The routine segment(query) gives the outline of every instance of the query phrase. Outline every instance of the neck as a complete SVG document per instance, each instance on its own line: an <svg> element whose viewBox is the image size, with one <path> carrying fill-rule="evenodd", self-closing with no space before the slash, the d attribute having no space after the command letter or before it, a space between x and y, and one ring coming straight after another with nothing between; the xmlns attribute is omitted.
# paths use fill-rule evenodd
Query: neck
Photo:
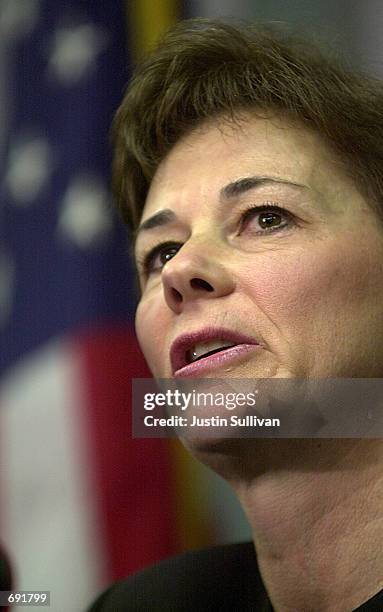
<svg viewBox="0 0 383 612"><path fill-rule="evenodd" d="M228 477L242 504L251 525L260 571L276 612L300 612L311 610L318 612L342 612L355 609L383 587L382 567L383 563L383 504L383 442L379 440L257 440L233 470L233 461Z"/></svg>

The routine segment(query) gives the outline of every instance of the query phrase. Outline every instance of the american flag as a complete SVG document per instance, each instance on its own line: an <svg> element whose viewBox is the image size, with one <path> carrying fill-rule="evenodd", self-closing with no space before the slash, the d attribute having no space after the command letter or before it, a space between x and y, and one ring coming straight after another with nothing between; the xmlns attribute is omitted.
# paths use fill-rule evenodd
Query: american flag
<svg viewBox="0 0 383 612"><path fill-rule="evenodd" d="M127 258L126 233L114 213L109 190L110 150L108 136L111 120L130 74L124 2L74 0L0 0L0 135L1 177L0 240L0 409L0 546L9 558L15 590L51 590L51 609L56 612L82 611L109 582L182 549L180 505L176 500L180 462L176 470L174 444L164 440L132 440L130 429L130 379L151 376L137 347L133 329L132 271ZM191 533L198 533L198 511L189 521Z"/></svg>

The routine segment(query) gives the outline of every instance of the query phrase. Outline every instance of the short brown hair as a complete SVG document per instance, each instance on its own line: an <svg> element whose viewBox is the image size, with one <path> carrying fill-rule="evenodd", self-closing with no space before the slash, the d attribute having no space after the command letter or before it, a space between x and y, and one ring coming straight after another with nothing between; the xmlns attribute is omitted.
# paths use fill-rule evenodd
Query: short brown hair
<svg viewBox="0 0 383 612"><path fill-rule="evenodd" d="M272 25L236 24L205 19L192 19L180 22L165 35L157 47L135 71L113 124L115 151L113 170L113 186L114 194L123 217L131 229L135 230L139 223L150 183L160 162L179 139L203 121L223 114L235 119L245 110L266 109L287 115L318 131L339 155L348 173L379 216L383 220L383 85L381 81L355 72L325 54L316 46Z"/></svg>

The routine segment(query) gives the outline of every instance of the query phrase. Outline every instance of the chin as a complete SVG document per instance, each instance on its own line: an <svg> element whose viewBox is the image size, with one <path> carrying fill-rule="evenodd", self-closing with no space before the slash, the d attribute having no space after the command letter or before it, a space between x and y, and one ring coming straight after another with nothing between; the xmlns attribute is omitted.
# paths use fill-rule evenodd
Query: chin
<svg viewBox="0 0 383 612"><path fill-rule="evenodd" d="M223 438L180 438L180 440L190 454L196 459L229 482L234 483L244 477L248 463L247 458L253 457L256 452L257 447L260 440L222 437ZM273 442L272 440L267 440L269 444Z"/></svg>

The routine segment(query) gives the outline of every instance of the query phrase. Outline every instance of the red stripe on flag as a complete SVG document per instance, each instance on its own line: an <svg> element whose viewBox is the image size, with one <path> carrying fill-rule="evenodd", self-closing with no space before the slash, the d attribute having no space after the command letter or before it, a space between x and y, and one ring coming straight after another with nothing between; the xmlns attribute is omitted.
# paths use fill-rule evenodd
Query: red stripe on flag
<svg viewBox="0 0 383 612"><path fill-rule="evenodd" d="M93 455L90 459L98 489L101 521L106 543L106 567L109 579L116 580L172 554L179 552L175 515L175 474L172 466L170 448L167 440L155 439L131 439L131 378L151 378L132 331L126 327L107 328L81 335L79 348L84 360L85 375L84 379L86 408L89 418L89 447Z"/></svg>

